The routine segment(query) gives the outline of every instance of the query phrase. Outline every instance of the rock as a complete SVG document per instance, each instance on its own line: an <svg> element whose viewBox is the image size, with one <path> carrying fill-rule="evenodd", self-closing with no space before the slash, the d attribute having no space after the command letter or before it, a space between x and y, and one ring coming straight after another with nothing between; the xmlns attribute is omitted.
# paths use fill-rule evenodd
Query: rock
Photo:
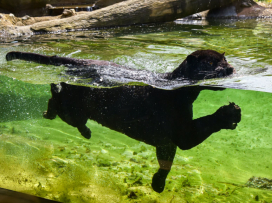
<svg viewBox="0 0 272 203"><path fill-rule="evenodd" d="M202 19L202 16L198 13L192 15L192 19Z"/></svg>
<svg viewBox="0 0 272 203"><path fill-rule="evenodd" d="M46 9L53 9L54 7L50 4L46 4Z"/></svg>
<svg viewBox="0 0 272 203"><path fill-rule="evenodd" d="M213 9L209 11L206 17L207 18L222 18L227 17L225 18L232 17L236 17L237 15L236 9L235 5L229 5L229 6L216 9Z"/></svg>
<svg viewBox="0 0 272 203"><path fill-rule="evenodd" d="M263 10L260 8L254 8L254 10L253 8L254 12L261 12Z"/></svg>
<svg viewBox="0 0 272 203"><path fill-rule="evenodd" d="M131 191L128 196L129 199L137 199L137 196L135 192L133 191Z"/></svg>
<svg viewBox="0 0 272 203"><path fill-rule="evenodd" d="M3 1L0 1L0 8L16 14L22 11L31 11L38 10L44 8L45 8L46 4L50 3L51 5L58 4L62 4L71 5L75 3L76 1L77 3L79 2L82 4L91 4L95 3L96 0L82 0L78 1L74 0L7 0Z"/></svg>
<svg viewBox="0 0 272 203"><path fill-rule="evenodd" d="M31 18L30 16L26 15L23 17L22 16L22 20L27 20Z"/></svg>
<svg viewBox="0 0 272 203"><path fill-rule="evenodd" d="M272 190L272 179L258 177L254 177L254 176L250 178L246 184L247 187L262 189Z"/></svg>
<svg viewBox="0 0 272 203"><path fill-rule="evenodd" d="M20 21L16 23L16 26L24 26L26 24L24 24Z"/></svg>
<svg viewBox="0 0 272 203"><path fill-rule="evenodd" d="M257 18L262 16L265 11L265 16L270 17L271 17L271 13L268 8L261 6L252 0L244 0L242 1L238 1L228 5L224 7L213 9L209 11L206 17L207 18Z"/></svg>
<svg viewBox="0 0 272 203"><path fill-rule="evenodd" d="M251 7L253 5L249 2L242 2L240 6L243 7Z"/></svg>
<svg viewBox="0 0 272 203"><path fill-rule="evenodd" d="M201 20L203 17L201 13L198 13L191 15L185 18L186 19L197 20Z"/></svg>
<svg viewBox="0 0 272 203"><path fill-rule="evenodd" d="M62 12L62 17L66 18L69 17L76 15L75 9L64 9L63 14Z"/></svg>
<svg viewBox="0 0 272 203"><path fill-rule="evenodd" d="M97 160L97 165L100 167L110 167L111 165L110 161L106 159L102 158Z"/></svg>
<svg viewBox="0 0 272 203"><path fill-rule="evenodd" d="M26 25L30 25L35 23L36 22L34 18L27 15L26 15L20 19L22 20L16 23L17 26Z"/></svg>

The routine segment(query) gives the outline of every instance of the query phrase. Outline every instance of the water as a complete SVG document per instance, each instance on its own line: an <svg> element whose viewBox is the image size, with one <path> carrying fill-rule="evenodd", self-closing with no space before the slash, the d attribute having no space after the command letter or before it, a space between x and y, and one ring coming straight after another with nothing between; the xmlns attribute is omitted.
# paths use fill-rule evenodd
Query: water
<svg viewBox="0 0 272 203"><path fill-rule="evenodd" d="M87 9L87 11L92 11L94 9L92 7L88 6Z"/></svg>
<svg viewBox="0 0 272 203"><path fill-rule="evenodd" d="M188 151L178 150L163 193L156 194L150 187L152 177L158 168L154 147L150 146L104 127L90 119L86 125L93 131L91 140L84 139L75 128L69 126L58 118L51 121L42 118L42 112L47 109L47 101L51 97L49 83L62 81L72 83L87 82L78 78L70 78L65 73L65 67L48 66L20 61L6 62L4 56L8 51L21 51L78 58L108 60L135 68L161 72L169 72L179 65L187 55L198 49L213 49L219 52L226 52L226 58L237 70L237 74L254 76L271 69L271 21L221 21L202 24L181 24L145 25L133 27L125 27L98 31L98 30L57 35L44 35L31 38L5 41L1 44L0 73L1 104L0 129L0 166L0 187L18 191L64 202L210 202L254 202L258 200L264 202L272 202L272 192L269 190L244 187L248 180L253 176L272 179L271 170L272 166L271 155L272 140L271 135L272 98L270 93L229 89L222 91L203 90L194 104L194 119L213 113L221 106L233 101L242 108L242 120L235 130L223 130L214 134L200 145Z"/></svg>

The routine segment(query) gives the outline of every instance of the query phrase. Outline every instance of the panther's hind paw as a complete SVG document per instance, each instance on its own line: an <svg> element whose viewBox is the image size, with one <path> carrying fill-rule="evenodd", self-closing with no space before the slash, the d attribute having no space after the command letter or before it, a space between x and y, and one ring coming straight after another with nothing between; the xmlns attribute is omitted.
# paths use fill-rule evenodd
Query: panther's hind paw
<svg viewBox="0 0 272 203"><path fill-rule="evenodd" d="M56 118L56 115L50 114L46 111L45 112L44 110L43 115L44 118L52 120Z"/></svg>
<svg viewBox="0 0 272 203"><path fill-rule="evenodd" d="M165 181L167 176L169 172L168 170L159 169L157 173L155 173L152 179L152 186L153 190L157 192L158 193L159 193L163 192L165 185Z"/></svg>
<svg viewBox="0 0 272 203"><path fill-rule="evenodd" d="M91 137L91 130L87 127L84 125L79 127L78 128L78 129L82 136L86 138L86 139L90 139Z"/></svg>

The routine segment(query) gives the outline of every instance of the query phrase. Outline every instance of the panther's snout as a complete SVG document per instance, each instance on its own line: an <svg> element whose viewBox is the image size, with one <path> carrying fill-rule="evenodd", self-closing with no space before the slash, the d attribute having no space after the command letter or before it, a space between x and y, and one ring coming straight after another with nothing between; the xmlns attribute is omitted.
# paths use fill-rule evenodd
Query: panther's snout
<svg viewBox="0 0 272 203"><path fill-rule="evenodd" d="M235 69L231 64L227 63L226 64L222 64L225 70L226 70L226 74L227 76L232 74L237 72L236 71Z"/></svg>
<svg viewBox="0 0 272 203"><path fill-rule="evenodd" d="M227 70L224 68L220 66L221 67L217 67L215 70L216 74L215 73L216 76L214 77L223 77L227 75Z"/></svg>
<svg viewBox="0 0 272 203"><path fill-rule="evenodd" d="M230 75L236 73L236 71L234 67L230 65L226 67L226 71L227 75Z"/></svg>
<svg viewBox="0 0 272 203"><path fill-rule="evenodd" d="M234 72L235 74L235 70L231 65L227 64L229 65L223 67L221 66L217 67L215 70L216 74L215 74L216 76L214 77L225 77L233 74Z"/></svg>
<svg viewBox="0 0 272 203"><path fill-rule="evenodd" d="M194 52L187 56L187 57L178 68L177 68L171 73L166 74L166 78L171 80L174 79L181 77L186 78L190 80L198 80L225 77L235 73L235 69L228 63L225 57L225 53L221 54L213 50L199 50Z"/></svg>

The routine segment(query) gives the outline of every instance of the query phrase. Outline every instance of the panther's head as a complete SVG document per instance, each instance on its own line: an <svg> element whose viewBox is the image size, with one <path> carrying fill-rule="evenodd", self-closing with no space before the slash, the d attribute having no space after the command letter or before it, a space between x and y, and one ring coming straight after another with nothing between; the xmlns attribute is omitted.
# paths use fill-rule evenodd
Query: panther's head
<svg viewBox="0 0 272 203"><path fill-rule="evenodd" d="M213 50L199 50L194 52L187 56L187 57L178 68L173 71L173 72L169 74L168 78L170 79L174 79L180 77L189 78L187 79L196 80L225 77L234 73L235 73L235 69L228 63L225 57L225 53L221 54Z"/></svg>

